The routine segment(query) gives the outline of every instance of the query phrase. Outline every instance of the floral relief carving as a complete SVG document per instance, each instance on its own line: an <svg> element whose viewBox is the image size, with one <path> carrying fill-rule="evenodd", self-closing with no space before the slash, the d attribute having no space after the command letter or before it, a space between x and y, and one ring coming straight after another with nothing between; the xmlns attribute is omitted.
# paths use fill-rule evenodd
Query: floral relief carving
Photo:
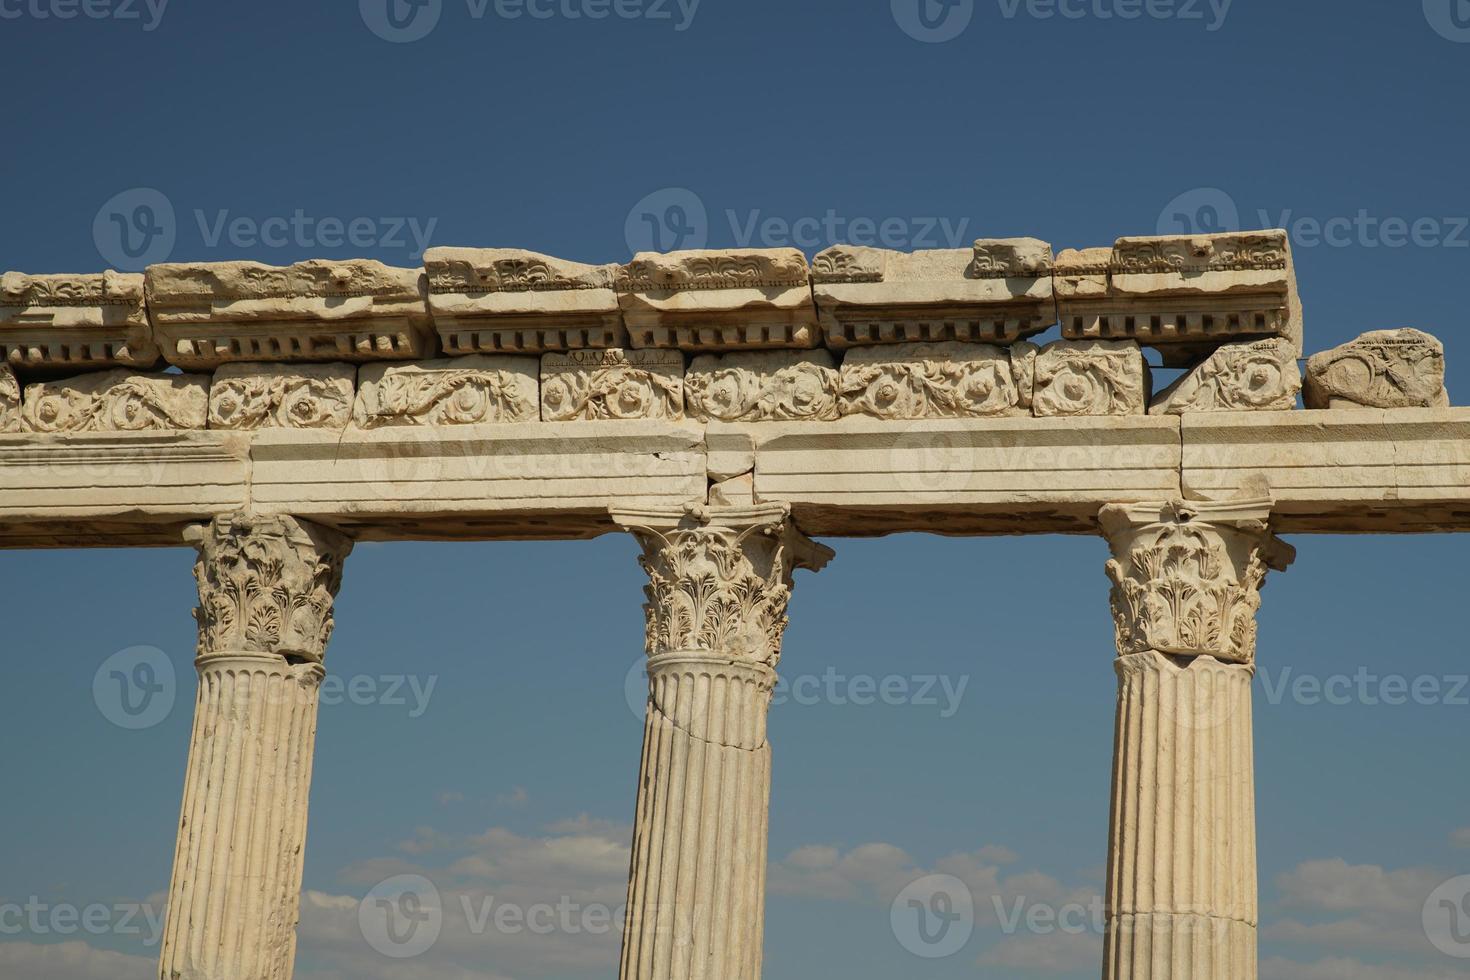
<svg viewBox="0 0 1470 980"><path fill-rule="evenodd" d="M1112 257L1112 271L1121 274L1159 274L1237 271L1280 270L1287 267L1287 245L1284 232L1266 232L1178 238L1121 239L1116 245Z"/></svg>
<svg viewBox="0 0 1470 980"><path fill-rule="evenodd" d="M702 356L695 359L685 379L686 405L689 417L701 421L775 421L834 420L839 417L839 375L829 354L822 351L799 354L783 351Z"/></svg>
<svg viewBox="0 0 1470 980"><path fill-rule="evenodd" d="M820 252L812 261L811 274L815 281L825 283L859 283L882 282L885 276L886 251L864 246L837 245Z"/></svg>
<svg viewBox="0 0 1470 980"><path fill-rule="evenodd" d="M200 554L194 569L201 602L195 612L199 628L199 654L246 652L264 652L321 663L333 629L333 603L352 542L337 532L288 517L260 517L239 513L218 518L212 524L194 529L191 537Z"/></svg>
<svg viewBox="0 0 1470 980"><path fill-rule="evenodd" d="M21 402L21 390L13 370L7 366L0 366L0 432L10 433L20 431L22 427Z"/></svg>
<svg viewBox="0 0 1470 980"><path fill-rule="evenodd" d="M975 243L970 273L973 278L982 279L1011 278L1028 278L1050 276L1053 266L1053 253L1049 244L1036 239L982 239Z"/></svg>
<svg viewBox="0 0 1470 980"><path fill-rule="evenodd" d="M355 417L361 428L414 425L463 425L533 421L538 419L536 358L498 357L470 357L406 366L382 366L363 370Z"/></svg>
<svg viewBox="0 0 1470 980"><path fill-rule="evenodd" d="M209 427L220 429L255 429L265 427L343 429L351 419L355 369L347 365L318 367L304 366L272 368L267 366L225 365L216 373L210 394Z"/></svg>
<svg viewBox="0 0 1470 980"><path fill-rule="evenodd" d="M939 345L899 345L892 348L861 348L848 353L841 371L841 411L843 415L867 415L887 419L905 419L987 417L1014 413L1021 399L1012 372L1010 355L1005 349L988 345L943 344Z"/></svg>
<svg viewBox="0 0 1470 980"><path fill-rule="evenodd" d="M1148 400L1148 372L1138 344L1121 342L1076 342L1060 341L1043 348L1035 361L1033 408L1036 415L1046 417L1131 415L1144 413Z"/></svg>
<svg viewBox="0 0 1470 980"><path fill-rule="evenodd" d="M85 375L64 381L33 384L26 387L23 412L27 430L45 433L201 429L205 427L208 397L208 377L193 375L137 375L124 370Z"/></svg>
<svg viewBox="0 0 1470 980"><path fill-rule="evenodd" d="M561 355L548 355L543 359L541 391L542 421L641 419L647 418L680 419L684 416L683 355L677 351L632 351L611 350Z"/></svg>
<svg viewBox="0 0 1470 980"><path fill-rule="evenodd" d="M617 288L624 292L648 292L748 288L786 288L805 285L809 282L809 270L805 257L796 249L772 249L759 251L722 253L702 251L664 254L644 253L624 267L618 277Z"/></svg>
<svg viewBox="0 0 1470 980"><path fill-rule="evenodd" d="M1289 410L1295 408L1302 381L1294 345L1282 337L1251 343L1225 345L1159 396L1149 410L1154 414L1182 414L1191 412Z"/></svg>
<svg viewBox="0 0 1470 980"><path fill-rule="evenodd" d="M1418 330L1404 329L1369 332L1342 346L1312 356L1307 363L1306 403L1309 408L1347 407L1354 405L1377 408L1448 407L1449 399L1444 384L1445 362L1443 345L1436 337Z"/></svg>

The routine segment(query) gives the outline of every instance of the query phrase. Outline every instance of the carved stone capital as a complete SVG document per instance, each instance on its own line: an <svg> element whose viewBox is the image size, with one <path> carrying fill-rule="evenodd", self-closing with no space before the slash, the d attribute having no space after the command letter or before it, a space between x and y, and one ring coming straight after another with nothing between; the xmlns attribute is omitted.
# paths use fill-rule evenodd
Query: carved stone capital
<svg viewBox="0 0 1470 980"><path fill-rule="evenodd" d="M256 516L241 512L216 518L211 524L190 529L187 536L200 552L194 569L201 602L195 613L199 628L198 651L200 658L216 654L263 653L320 664L333 629L333 604L353 542L336 531L293 518Z"/></svg>
<svg viewBox="0 0 1470 980"><path fill-rule="evenodd" d="M788 506L613 512L613 519L637 538L644 551L639 561L651 580L646 589L647 651L651 658L670 653L697 654L774 668L779 660L794 572L798 567L818 571L834 556L830 549L807 538L791 522Z"/></svg>
<svg viewBox="0 0 1470 980"><path fill-rule="evenodd" d="M1114 556L1107 564L1119 656L1151 651L1180 656L1211 656L1223 662L1254 663L1259 592L1269 569L1284 571L1295 557L1294 549L1271 534L1266 523L1273 502L1264 499L1210 503L1173 501L1161 504L1114 505L1103 508L1099 519Z"/></svg>

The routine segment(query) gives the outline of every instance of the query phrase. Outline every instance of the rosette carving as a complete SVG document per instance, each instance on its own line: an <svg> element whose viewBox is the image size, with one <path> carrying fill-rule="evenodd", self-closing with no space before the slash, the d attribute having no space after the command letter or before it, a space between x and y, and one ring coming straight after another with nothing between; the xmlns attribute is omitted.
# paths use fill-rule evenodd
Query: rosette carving
<svg viewBox="0 0 1470 980"><path fill-rule="evenodd" d="M1306 403L1309 408L1347 407L1356 406L1379 408L1448 407L1449 399L1444 384L1445 363L1443 346L1433 335L1406 328L1398 330L1373 331L1335 349L1314 355L1307 363Z"/></svg>
<svg viewBox="0 0 1470 980"><path fill-rule="evenodd" d="M21 390L13 370L7 366L0 366L0 432L16 432L22 429L21 401Z"/></svg>
<svg viewBox="0 0 1470 980"><path fill-rule="evenodd" d="M682 419L684 415L683 356L677 351L610 351L545 356L542 363L541 414L544 421L644 419Z"/></svg>
<svg viewBox="0 0 1470 980"><path fill-rule="evenodd" d="M1021 399L1013 376L1010 355L1005 349L988 345L943 344L939 345L900 345L890 348L859 348L848 353L841 371L841 411L843 415L867 415L887 419L963 418L1013 414Z"/></svg>
<svg viewBox="0 0 1470 980"><path fill-rule="evenodd" d="M330 365L322 367L226 365L216 373L210 394L209 427L220 429L255 429L264 427L344 429L351 418L355 369L347 365Z"/></svg>
<svg viewBox="0 0 1470 980"><path fill-rule="evenodd" d="M192 375L138 375L122 370L87 375L63 381L29 385L26 389L23 411L26 426L30 431L48 433L201 429L205 427L208 397L208 377Z"/></svg>
<svg viewBox="0 0 1470 980"><path fill-rule="evenodd" d="M200 552L194 569L201 602L195 612L199 628L198 654L253 652L271 653L290 658L321 663L333 629L333 603L352 542L335 531L289 517L262 517L239 513L218 517L211 525L194 528L189 536Z"/></svg>
<svg viewBox="0 0 1470 980"><path fill-rule="evenodd" d="M1270 501L1194 505L1176 501L1168 504L1104 507L1100 519L1114 556L1107 564L1119 656L1152 651L1173 655L1213 657L1223 662L1254 663L1256 643L1256 613L1260 604L1259 593L1269 569L1284 571L1293 559L1295 550L1270 534L1266 522Z"/></svg>
<svg viewBox="0 0 1470 980"><path fill-rule="evenodd" d="M1156 399L1149 411L1153 414L1182 414L1191 412L1289 410L1294 408L1302 383L1294 345L1283 337L1254 342L1222 346L1202 364L1184 376Z"/></svg>
<svg viewBox="0 0 1470 980"><path fill-rule="evenodd" d="M535 358L469 357L421 364L364 369L355 416L359 427L462 425L533 421L538 418L536 364Z"/></svg>
<svg viewBox="0 0 1470 980"><path fill-rule="evenodd" d="M1146 410L1148 398L1148 371L1138 344L1122 342L1076 342L1060 341L1043 348L1035 362L1033 408L1036 415L1045 417L1090 416L1111 416L1141 414Z"/></svg>
<svg viewBox="0 0 1470 980"><path fill-rule="evenodd" d="M685 379L686 406L689 417L701 421L775 421L834 420L838 418L839 375L829 354L823 351L800 354L783 351L702 356L695 359Z"/></svg>

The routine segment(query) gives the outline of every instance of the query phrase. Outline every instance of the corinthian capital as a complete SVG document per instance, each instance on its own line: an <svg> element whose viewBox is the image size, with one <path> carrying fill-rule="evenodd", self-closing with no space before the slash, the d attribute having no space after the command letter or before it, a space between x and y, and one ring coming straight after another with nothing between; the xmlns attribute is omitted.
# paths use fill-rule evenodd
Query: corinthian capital
<svg viewBox="0 0 1470 980"><path fill-rule="evenodd" d="M199 626L198 655L218 653L265 653L321 663L333 628L333 600L340 586L344 562L352 547L351 540L335 531L286 516L262 517L241 512L216 518L210 525L193 528L187 536L200 552L194 569L201 602L194 612Z"/></svg>
<svg viewBox="0 0 1470 980"><path fill-rule="evenodd" d="M702 653L774 668L779 660L794 569L820 570L833 556L832 551L806 537L793 526L786 505L749 508L691 508L676 510L614 512L613 520L635 535L644 550L639 561L651 580L646 588L647 651L651 657L668 653Z"/></svg>
<svg viewBox="0 0 1470 980"><path fill-rule="evenodd" d="M1295 557L1295 550L1270 533L1267 524L1271 503L1270 499L1209 503L1180 502L1107 506L1099 517L1113 554L1106 568L1113 585L1111 599L1119 656L1150 651L1183 656L1210 656L1224 662L1254 663L1259 592L1269 568L1283 572Z"/></svg>

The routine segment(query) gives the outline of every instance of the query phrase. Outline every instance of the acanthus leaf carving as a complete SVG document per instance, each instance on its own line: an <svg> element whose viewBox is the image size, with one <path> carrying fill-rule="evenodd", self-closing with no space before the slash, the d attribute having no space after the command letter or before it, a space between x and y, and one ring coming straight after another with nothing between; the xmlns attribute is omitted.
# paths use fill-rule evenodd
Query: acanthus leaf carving
<svg viewBox="0 0 1470 980"><path fill-rule="evenodd" d="M621 292L662 292L718 289L773 288L785 289L808 285L810 272L805 257L797 249L766 249L733 252L697 251L666 253L642 253L620 271L616 288Z"/></svg>
<svg viewBox="0 0 1470 980"><path fill-rule="evenodd" d="M984 239L975 241L970 273L973 278L982 279L1045 277L1051 275L1054 261L1051 245L1038 239L1022 238L1018 239Z"/></svg>
<svg viewBox="0 0 1470 980"><path fill-rule="evenodd" d="M829 248L816 255L812 261L811 272L813 280L820 283L871 283L884 281L888 251L866 246L837 245Z"/></svg>
<svg viewBox="0 0 1470 980"><path fill-rule="evenodd" d="M355 415L359 427L492 424L538 420L536 358L475 356L407 365L384 365L363 369Z"/></svg>
<svg viewBox="0 0 1470 980"><path fill-rule="evenodd" d="M1289 410L1295 408L1302 381L1294 344L1283 338L1271 338L1261 341L1221 346L1203 363L1185 375L1158 396L1150 408L1151 414L1181 414L1197 412Z"/></svg>
<svg viewBox="0 0 1470 980"><path fill-rule="evenodd" d="M686 406L689 417L699 421L773 421L834 420L839 417L839 374L828 352L771 351L742 353L720 356L706 355L695 358L685 379Z"/></svg>
<svg viewBox="0 0 1470 980"><path fill-rule="evenodd" d="M1344 345L1312 356L1307 362L1306 405L1310 408L1346 407L1357 406L1390 409L1416 407L1448 407L1449 399L1444 385L1445 361L1443 344L1436 338L1419 330L1404 329L1369 332Z"/></svg>
<svg viewBox="0 0 1470 980"><path fill-rule="evenodd" d="M1143 415L1148 403L1148 370L1141 351L1136 343L1099 341L1081 342L1059 341L1042 348L1035 361L1033 406L1035 414L1043 417Z"/></svg>
<svg viewBox="0 0 1470 980"><path fill-rule="evenodd" d="M349 365L224 365L216 372L210 393L209 427L219 429L255 429L265 427L343 429L351 419L356 370Z"/></svg>
<svg viewBox="0 0 1470 980"><path fill-rule="evenodd" d="M21 390L14 371L7 365L0 365L0 433L18 432L22 429L23 423L21 408Z"/></svg>
<svg viewBox="0 0 1470 980"><path fill-rule="evenodd" d="M194 375L139 375L122 369L53 382L31 384L26 389L22 413L28 430L43 433L67 433L107 431L182 430L206 428L209 377Z"/></svg>
<svg viewBox="0 0 1470 980"><path fill-rule="evenodd" d="M1021 400L1008 350L990 345L923 344L858 349L848 352L841 370L841 411L843 415L866 415L887 419L972 418L1015 414Z"/></svg>
<svg viewBox="0 0 1470 980"><path fill-rule="evenodd" d="M1115 245L1111 262L1111 271L1116 274L1201 274L1207 272L1283 270L1289 265L1285 232L1247 232L1211 236L1120 239Z"/></svg>
<svg viewBox="0 0 1470 980"><path fill-rule="evenodd" d="M545 355L542 362L541 397L541 418L547 421L646 419L682 419L684 414L683 355L677 351L626 351L614 350Z"/></svg>

